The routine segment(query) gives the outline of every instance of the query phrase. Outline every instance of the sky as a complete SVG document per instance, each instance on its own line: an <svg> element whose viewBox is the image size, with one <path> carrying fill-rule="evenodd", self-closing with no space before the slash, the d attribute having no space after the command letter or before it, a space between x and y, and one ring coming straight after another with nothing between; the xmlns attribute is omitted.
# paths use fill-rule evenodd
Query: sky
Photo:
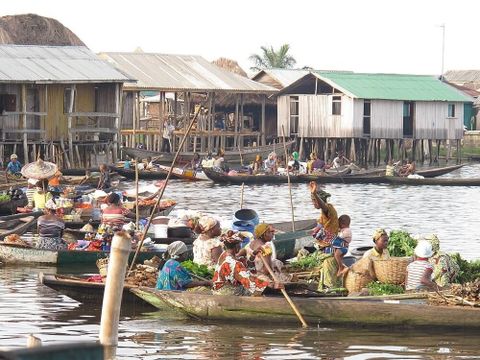
<svg viewBox="0 0 480 360"><path fill-rule="evenodd" d="M163 1L87 0L76 1L66 0L0 0L0 16L31 13L54 18L71 30L94 52L113 51L133 51L138 47L147 52L200 55L210 61L221 57L234 58L247 72L252 65L249 56L260 51L261 45L276 48L288 43L299 68L305 66L325 70L349 70L357 72L426 74L439 75L442 71L442 44L444 44L444 71L453 70L480 69L480 49L478 45L480 1L476 0L309 0L286 1L282 0L202 0ZM441 24L445 24L445 41L443 42L443 30Z"/></svg>

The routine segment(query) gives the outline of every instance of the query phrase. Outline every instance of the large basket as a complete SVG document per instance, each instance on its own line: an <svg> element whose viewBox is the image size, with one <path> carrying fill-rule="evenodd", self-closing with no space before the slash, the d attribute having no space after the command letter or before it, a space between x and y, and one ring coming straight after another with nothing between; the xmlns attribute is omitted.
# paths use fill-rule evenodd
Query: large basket
<svg viewBox="0 0 480 360"><path fill-rule="evenodd" d="M374 280L368 273L360 273L353 271L355 270L350 269L347 274L344 282L344 286L348 291L350 293L356 292L360 292L368 284Z"/></svg>
<svg viewBox="0 0 480 360"><path fill-rule="evenodd" d="M400 285L405 282L406 275L406 271L408 264L412 261L411 257L391 257L393 258L377 260L373 262L374 266L374 270L377 278L379 282Z"/></svg>

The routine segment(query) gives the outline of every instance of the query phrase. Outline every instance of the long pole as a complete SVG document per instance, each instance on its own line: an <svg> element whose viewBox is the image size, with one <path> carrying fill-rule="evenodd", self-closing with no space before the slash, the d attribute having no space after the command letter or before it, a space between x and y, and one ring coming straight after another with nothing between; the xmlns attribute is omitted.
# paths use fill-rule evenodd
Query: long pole
<svg viewBox="0 0 480 360"><path fill-rule="evenodd" d="M288 154L287 150L285 136L284 127L282 124L282 133L284 149L285 157L285 165L287 172L288 187L289 189L290 204L292 217L292 231L295 231L295 220L293 202L291 187L290 172L289 174L288 167Z"/></svg>
<svg viewBox="0 0 480 360"><path fill-rule="evenodd" d="M139 227L139 176L138 161L138 157L135 162L135 178L136 198L135 202L136 208L136 228L138 231Z"/></svg>
<svg viewBox="0 0 480 360"><path fill-rule="evenodd" d="M443 80L444 68L445 50L445 24L440 25L440 26L442 29L442 55L441 68L441 72L440 79Z"/></svg>
<svg viewBox="0 0 480 360"><path fill-rule="evenodd" d="M308 326L305 320L300 312L297 307L291 299L284 288L282 288L281 291L283 295L300 321L302 325L302 327L307 328ZM268 271L274 281L278 283L278 280L276 276L268 263L262 255L260 255L262 261L265 267Z"/></svg>
<svg viewBox="0 0 480 360"><path fill-rule="evenodd" d="M198 109L190 123L179 145L173 159L165 181L164 185L156 202L153 208L147 223L141 236L140 244L138 245L131 263L130 265L129 272L133 271L132 270L139 252L149 228L154 215L159 204L161 200L170 178L176 161L181 150L198 116L202 106L199 106Z"/></svg>
<svg viewBox="0 0 480 360"><path fill-rule="evenodd" d="M244 199L244 183L242 183L241 188L240 204L240 209L244 208L243 207Z"/></svg>

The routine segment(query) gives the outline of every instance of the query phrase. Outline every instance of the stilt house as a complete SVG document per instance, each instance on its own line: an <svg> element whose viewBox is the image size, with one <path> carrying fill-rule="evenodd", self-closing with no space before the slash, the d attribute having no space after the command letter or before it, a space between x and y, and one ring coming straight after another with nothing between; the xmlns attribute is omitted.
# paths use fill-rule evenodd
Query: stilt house
<svg viewBox="0 0 480 360"><path fill-rule="evenodd" d="M409 157L416 158L419 143L429 149L428 153L431 155L432 141L437 141L438 148L441 140L450 140L458 145L463 136L463 116L465 104L471 104L472 99L456 89L432 76L389 74L369 74L342 72L312 71L279 92L277 101L278 111L278 130L285 129L285 133L300 138L300 151L304 153L314 151L329 159L339 150L345 151L346 155L362 163L372 160L379 164L381 146L386 150L386 159L403 158L408 144L412 152Z"/></svg>
<svg viewBox="0 0 480 360"><path fill-rule="evenodd" d="M74 46L0 45L0 158L5 161L11 153L16 152L24 163L34 160L39 153L46 159L56 162L64 166L88 166L92 156L102 150L115 156L119 133L120 107L120 96L123 83L131 80L108 63L100 59L86 47Z"/></svg>

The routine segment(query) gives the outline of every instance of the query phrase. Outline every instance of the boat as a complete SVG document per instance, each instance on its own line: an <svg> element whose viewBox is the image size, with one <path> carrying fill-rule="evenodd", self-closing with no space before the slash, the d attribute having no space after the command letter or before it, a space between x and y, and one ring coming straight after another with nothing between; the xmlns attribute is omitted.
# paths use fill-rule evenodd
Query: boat
<svg viewBox="0 0 480 360"><path fill-rule="evenodd" d="M168 173L160 169L153 169L151 170L139 170L138 175L139 179L146 180L154 180L165 179ZM110 170L117 172L120 175L132 180L136 179L136 173L134 169L126 169L118 167L114 165L109 165Z"/></svg>
<svg viewBox="0 0 480 360"><path fill-rule="evenodd" d="M51 274L45 274L41 271L38 275L40 283L51 288L56 291L61 293L79 302L84 303L102 304L105 287L105 283L88 281L88 277L81 277L65 275ZM124 285L122 297L122 306L128 305L132 305L145 307L146 311L153 310L153 306L142 300L136 296L129 290L137 286L135 286L125 283Z"/></svg>
<svg viewBox="0 0 480 360"><path fill-rule="evenodd" d="M98 167L94 167L96 168L91 168L87 169L83 168L78 168L62 169L60 170L64 176L84 176L86 173L86 171L90 171L90 173L99 173L100 171Z"/></svg>
<svg viewBox="0 0 480 360"><path fill-rule="evenodd" d="M463 178L413 178L397 177L375 176L349 175L339 175L301 174L299 175L291 175L289 180L293 183L306 183L311 181L315 181L319 183L358 184L390 184L413 185L430 185L453 186L480 186L480 178L473 178L469 179ZM287 183L288 179L286 175L249 175L245 174L229 175L210 169L204 169L205 174L215 183L232 184L270 184Z"/></svg>
<svg viewBox="0 0 480 360"><path fill-rule="evenodd" d="M226 150L224 156L225 161L232 163L239 163L243 162L245 163L254 161L256 156L260 155L263 159L267 158L269 153L275 151L279 154L284 154L284 146L283 142L263 146L249 147L245 147L241 149ZM145 159L150 156L153 160L153 161L160 164L171 165L175 153L165 153L136 148L124 147L121 150L127 155L134 159ZM181 163L189 162L193 157L194 152L179 152L178 162ZM288 150L295 144L296 140L291 140L284 143ZM204 157L208 154L205 152L199 152L200 157Z"/></svg>
<svg viewBox="0 0 480 360"><path fill-rule="evenodd" d="M17 212L17 208L20 207L24 207L28 204L28 200L25 195L24 195L17 199L13 199L6 201L4 201L0 202L0 215L5 215L14 214Z"/></svg>
<svg viewBox="0 0 480 360"><path fill-rule="evenodd" d="M294 298L294 302L307 323L312 326L322 326L331 324L368 327L405 327L480 329L480 308L427 305L426 300L418 296L413 299L410 293L400 295L353 297L318 297ZM205 320L256 323L298 324L298 319L287 302L283 297L275 296L250 297L246 296L224 296L201 293L181 291L165 291L141 287L129 290L159 309L171 308L180 311L188 316L198 320Z"/></svg>
<svg viewBox="0 0 480 360"><path fill-rule="evenodd" d="M13 234L22 235L28 230L35 225L38 217L44 213L42 212L36 212L35 215L25 216L8 220L0 220L0 240L2 240L7 236Z"/></svg>
<svg viewBox="0 0 480 360"><path fill-rule="evenodd" d="M34 264L55 265L59 266L77 264L84 264L95 265L97 259L108 257L109 251L93 251L71 250L55 250L39 249L8 243L0 242L0 261L6 264ZM137 260L139 262L150 259L154 256L162 257L164 249L155 251L142 251L138 253ZM133 260L134 250L129 255L129 261Z"/></svg>
<svg viewBox="0 0 480 360"><path fill-rule="evenodd" d="M205 174L202 170L183 169L183 168L174 167L171 175L176 178L186 180L192 180L196 181L201 180L210 180ZM170 166L160 165L159 168L167 173L169 172L171 167Z"/></svg>

